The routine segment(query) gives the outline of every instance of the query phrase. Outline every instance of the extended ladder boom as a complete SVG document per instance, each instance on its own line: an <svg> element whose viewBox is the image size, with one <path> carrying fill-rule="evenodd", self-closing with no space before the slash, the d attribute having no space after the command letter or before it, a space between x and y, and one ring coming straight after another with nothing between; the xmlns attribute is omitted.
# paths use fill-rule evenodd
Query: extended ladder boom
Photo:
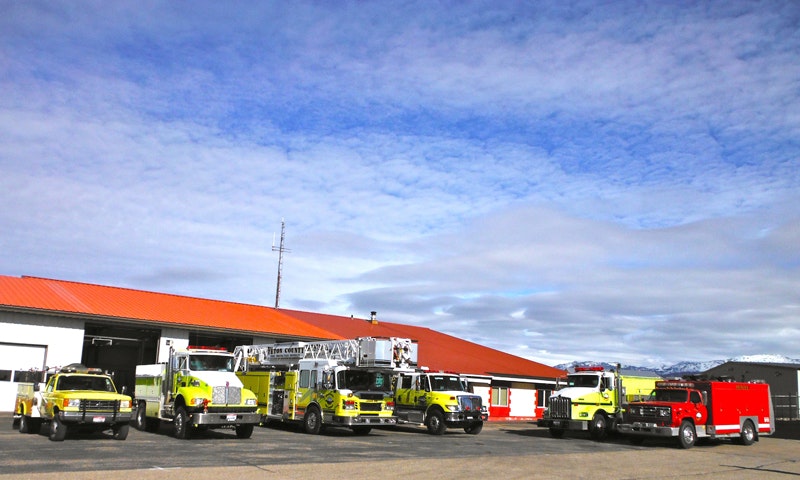
<svg viewBox="0 0 800 480"><path fill-rule="evenodd" d="M409 339L393 337L386 339L378 339L370 337L361 337L356 339L307 342L294 342L237 346L234 351L236 359L236 369L247 371L250 366L268 366L294 364L304 359L334 360L343 364L367 367L410 368L417 363L417 345Z"/></svg>

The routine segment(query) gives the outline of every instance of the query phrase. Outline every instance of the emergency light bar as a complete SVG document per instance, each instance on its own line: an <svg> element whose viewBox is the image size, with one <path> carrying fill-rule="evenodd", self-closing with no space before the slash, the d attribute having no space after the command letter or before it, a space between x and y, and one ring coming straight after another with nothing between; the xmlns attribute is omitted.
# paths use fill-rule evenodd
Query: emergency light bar
<svg viewBox="0 0 800 480"><path fill-rule="evenodd" d="M575 372L594 371L600 372L604 371L604 367L600 366L590 366L588 367L577 367L575 368Z"/></svg>

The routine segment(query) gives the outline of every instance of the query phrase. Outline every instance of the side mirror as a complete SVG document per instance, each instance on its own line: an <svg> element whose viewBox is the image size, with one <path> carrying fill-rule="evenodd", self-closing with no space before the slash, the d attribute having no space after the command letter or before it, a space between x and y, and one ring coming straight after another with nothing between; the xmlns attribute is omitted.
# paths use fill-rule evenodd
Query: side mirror
<svg viewBox="0 0 800 480"><path fill-rule="evenodd" d="M36 393L37 392L41 390L40 382L39 384L38 382L33 384L33 389Z"/></svg>
<svg viewBox="0 0 800 480"><path fill-rule="evenodd" d="M121 387L121 392L123 395L127 394L128 388L127 384Z"/></svg>

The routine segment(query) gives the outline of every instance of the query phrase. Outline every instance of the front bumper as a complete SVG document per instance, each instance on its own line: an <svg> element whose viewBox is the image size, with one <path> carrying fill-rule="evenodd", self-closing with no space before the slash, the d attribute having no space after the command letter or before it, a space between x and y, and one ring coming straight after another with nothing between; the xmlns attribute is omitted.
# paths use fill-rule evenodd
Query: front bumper
<svg viewBox="0 0 800 480"><path fill-rule="evenodd" d="M86 424L110 424L127 423L131 421L133 416L131 411L123 412L102 412L80 411L66 411L62 410L58 414L61 421L65 423Z"/></svg>
<svg viewBox="0 0 800 480"><path fill-rule="evenodd" d="M353 416L339 416L333 415L330 422L332 425L345 426L370 426L374 425L378 426L383 425L397 425L397 417L393 416L369 416L365 415Z"/></svg>
<svg viewBox="0 0 800 480"><path fill-rule="evenodd" d="M194 413L190 414L190 422L194 425L219 426L226 425L241 425L252 424L256 425L260 423L262 416L257 412L247 413L225 412L217 412L215 413Z"/></svg>
<svg viewBox="0 0 800 480"><path fill-rule="evenodd" d="M449 427L453 427L468 426L477 422L488 421L488 414L479 412L449 412L445 414L445 424Z"/></svg>
<svg viewBox="0 0 800 480"><path fill-rule="evenodd" d="M554 419L546 418L537 420L537 426L542 427L560 429L574 431L587 431L589 428L589 422L585 421L565 419Z"/></svg>
<svg viewBox="0 0 800 480"><path fill-rule="evenodd" d="M628 424L619 424L617 427L618 431L624 434L633 435L649 436L668 437L677 437L679 429L667 426L658 426L654 423L640 422L635 422Z"/></svg>

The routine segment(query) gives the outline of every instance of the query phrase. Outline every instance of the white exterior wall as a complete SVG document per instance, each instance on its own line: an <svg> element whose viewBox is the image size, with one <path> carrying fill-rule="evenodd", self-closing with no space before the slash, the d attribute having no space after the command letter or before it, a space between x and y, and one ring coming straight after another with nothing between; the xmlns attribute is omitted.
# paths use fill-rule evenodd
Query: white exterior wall
<svg viewBox="0 0 800 480"><path fill-rule="evenodd" d="M45 366L52 367L63 366L81 361L84 336L84 321L76 319L11 312L0 312L0 324L3 330L3 340L15 345L5 348L0 347L0 369L11 370L38 368L42 367L41 363L34 365L19 365L19 358L14 355L15 350L25 349L25 345L42 345L46 347ZM13 410L18 383L1 381L0 386L0 411L9 412Z"/></svg>
<svg viewBox="0 0 800 480"><path fill-rule="evenodd" d="M523 388L515 387L509 388L509 405L510 409L509 414L510 417L534 417L536 413L536 390L530 388Z"/></svg>

